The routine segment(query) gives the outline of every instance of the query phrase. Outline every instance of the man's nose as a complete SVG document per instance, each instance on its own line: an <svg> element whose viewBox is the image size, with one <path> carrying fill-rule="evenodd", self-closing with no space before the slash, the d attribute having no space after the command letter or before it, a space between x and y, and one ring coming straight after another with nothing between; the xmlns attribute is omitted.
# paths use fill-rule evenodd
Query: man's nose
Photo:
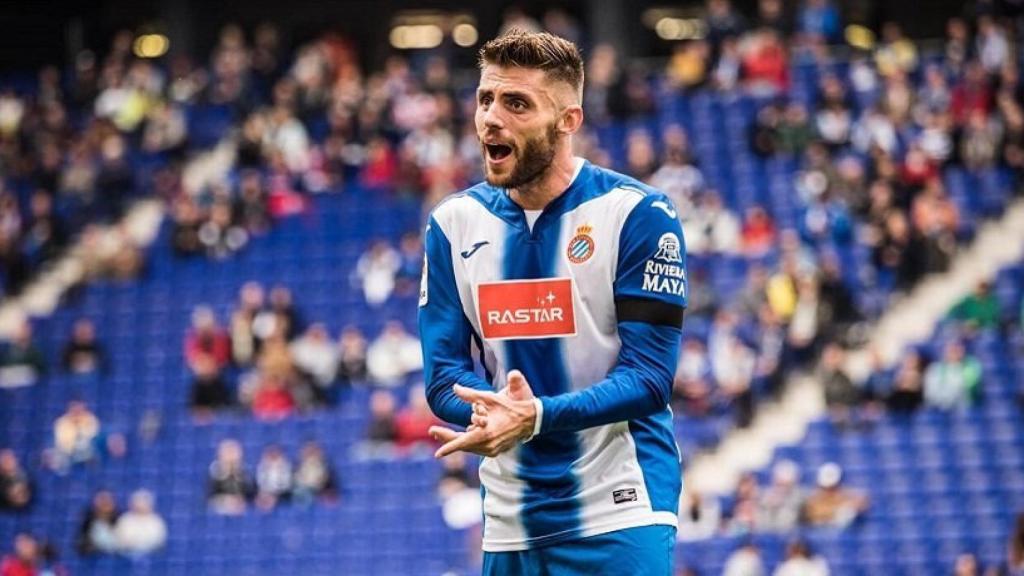
<svg viewBox="0 0 1024 576"><path fill-rule="evenodd" d="M486 128L499 129L503 127L503 121L498 106L493 104L483 111L483 123Z"/></svg>

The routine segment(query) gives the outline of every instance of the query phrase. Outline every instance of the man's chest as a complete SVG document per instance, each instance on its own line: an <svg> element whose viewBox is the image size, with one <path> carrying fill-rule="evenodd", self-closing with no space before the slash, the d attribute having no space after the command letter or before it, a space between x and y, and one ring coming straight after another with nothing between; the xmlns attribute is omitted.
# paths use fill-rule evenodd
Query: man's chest
<svg viewBox="0 0 1024 576"><path fill-rule="evenodd" d="M510 229L499 226L480 226L453 242L456 276L466 313L485 340L575 337L584 326L593 326L595 316L604 319L612 305L617 231L581 214L531 231Z"/></svg>

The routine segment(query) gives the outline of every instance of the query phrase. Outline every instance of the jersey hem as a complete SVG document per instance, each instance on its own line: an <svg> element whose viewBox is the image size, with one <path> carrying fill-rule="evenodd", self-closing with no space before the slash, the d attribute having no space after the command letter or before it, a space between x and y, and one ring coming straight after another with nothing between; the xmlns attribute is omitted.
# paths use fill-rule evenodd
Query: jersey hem
<svg viewBox="0 0 1024 576"><path fill-rule="evenodd" d="M651 513L625 520L619 520L544 536L532 539L500 542L484 541L481 549L485 552L512 552L540 548L566 542L604 534L620 530L651 525L667 525L678 528L678 520L676 515L671 512L663 511Z"/></svg>

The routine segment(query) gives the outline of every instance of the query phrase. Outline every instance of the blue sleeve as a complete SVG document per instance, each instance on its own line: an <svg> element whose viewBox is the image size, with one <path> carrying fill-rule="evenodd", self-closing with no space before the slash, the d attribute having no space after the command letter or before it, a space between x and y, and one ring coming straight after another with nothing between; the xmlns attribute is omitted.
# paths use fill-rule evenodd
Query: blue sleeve
<svg viewBox="0 0 1024 576"><path fill-rule="evenodd" d="M649 416L665 409L671 397L673 377L678 359L683 311L686 305L685 246L679 219L670 201L661 194L651 194L634 208L622 228L614 289L618 329L621 345L616 364L605 379L585 389L541 399L543 410L540 432L572 431Z"/></svg>
<svg viewBox="0 0 1024 576"><path fill-rule="evenodd" d="M616 276L613 289L616 301L627 298L651 300L685 308L687 304L687 283L684 240L680 221L677 212L669 199L661 194L650 194L639 203L628 216L621 232Z"/></svg>
<svg viewBox="0 0 1024 576"><path fill-rule="evenodd" d="M439 418L453 424L464 426L470 425L471 406L454 395L452 385L457 384L492 392L492 386L474 372L471 348L473 330L463 311L455 280L450 243L435 220L431 218L425 233L425 258L420 293L418 321L424 360L424 373L426 394L430 407Z"/></svg>

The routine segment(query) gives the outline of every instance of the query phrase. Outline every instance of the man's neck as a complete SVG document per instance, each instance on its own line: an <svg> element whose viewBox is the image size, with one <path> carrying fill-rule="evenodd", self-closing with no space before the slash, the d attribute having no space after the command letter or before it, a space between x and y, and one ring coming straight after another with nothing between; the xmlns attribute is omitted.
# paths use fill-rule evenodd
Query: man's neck
<svg viewBox="0 0 1024 576"><path fill-rule="evenodd" d="M524 210L542 210L551 202L560 196L571 184L577 168L577 159L567 150L566 153L558 155L543 175L531 183L509 191L510 198Z"/></svg>

